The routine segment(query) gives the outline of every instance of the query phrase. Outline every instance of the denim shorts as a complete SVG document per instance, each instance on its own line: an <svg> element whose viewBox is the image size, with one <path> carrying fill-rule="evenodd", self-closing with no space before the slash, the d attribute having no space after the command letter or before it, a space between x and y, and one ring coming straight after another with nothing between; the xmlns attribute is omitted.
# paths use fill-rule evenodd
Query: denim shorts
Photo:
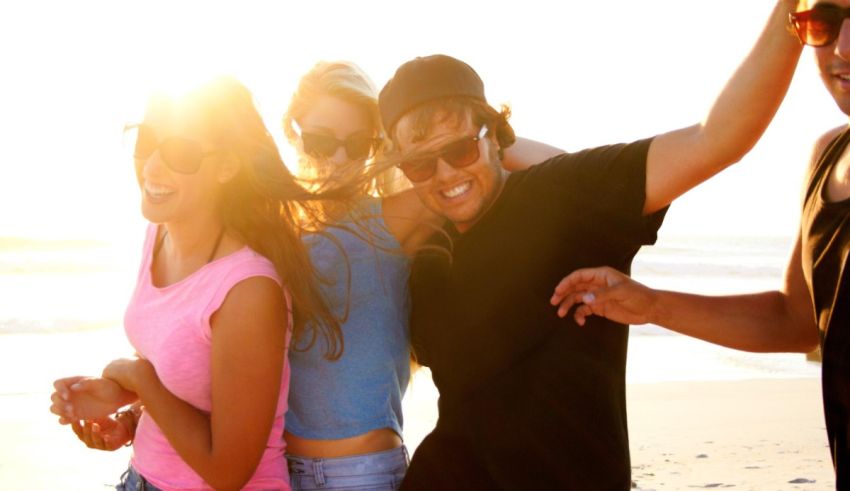
<svg viewBox="0 0 850 491"><path fill-rule="evenodd" d="M409 459L406 447L402 446L391 450L348 457L334 458L319 458L313 459L287 455L291 486L293 491L308 490L320 490L394 491L398 489L408 467Z"/></svg>
<svg viewBox="0 0 850 491"><path fill-rule="evenodd" d="M152 485L131 466L129 466L127 470L122 474L120 483L116 487L116 491L162 491L161 489Z"/></svg>

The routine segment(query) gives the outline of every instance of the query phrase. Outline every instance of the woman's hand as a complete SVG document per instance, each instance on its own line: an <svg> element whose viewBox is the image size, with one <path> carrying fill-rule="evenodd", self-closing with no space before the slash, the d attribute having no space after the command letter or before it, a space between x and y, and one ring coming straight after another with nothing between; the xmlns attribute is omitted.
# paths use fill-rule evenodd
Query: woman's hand
<svg viewBox="0 0 850 491"><path fill-rule="evenodd" d="M152 381L158 381L155 371L151 363L143 358L122 358L110 362L104 369L102 374L103 378L110 379L117 383L125 390L132 392L138 392L140 387Z"/></svg>
<svg viewBox="0 0 850 491"><path fill-rule="evenodd" d="M652 322L656 300L656 292L622 273L609 267L577 269L558 284L550 301L553 306L558 306L558 316L565 317L573 305L580 304L574 314L575 321L580 325L584 325L588 315L598 315L623 324L644 324Z"/></svg>
<svg viewBox="0 0 850 491"><path fill-rule="evenodd" d="M137 399L135 393L126 390L116 382L105 378L76 376L55 380L54 385L55 390L51 396L52 404L50 410L60 417L59 424L67 424L84 419L92 419L105 418L112 414L122 407L133 402Z"/></svg>
<svg viewBox="0 0 850 491"><path fill-rule="evenodd" d="M131 441L133 432L129 426L130 422L120 421L111 417L86 420L82 422L76 421L71 422L72 429L79 439L89 448L107 451L113 451L123 446L127 443ZM120 415L115 418L121 418Z"/></svg>

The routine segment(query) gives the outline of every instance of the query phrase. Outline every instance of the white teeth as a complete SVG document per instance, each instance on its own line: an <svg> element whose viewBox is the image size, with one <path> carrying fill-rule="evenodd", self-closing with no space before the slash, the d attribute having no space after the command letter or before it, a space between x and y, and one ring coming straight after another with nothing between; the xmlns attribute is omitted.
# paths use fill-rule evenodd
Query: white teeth
<svg viewBox="0 0 850 491"><path fill-rule="evenodd" d="M850 74L838 74L837 77L841 79L846 81L850 81Z"/></svg>
<svg viewBox="0 0 850 491"><path fill-rule="evenodd" d="M446 197L451 199L461 195L468 190L471 186L470 182L465 182L461 184L447 190L442 191L442 194Z"/></svg>
<svg viewBox="0 0 850 491"><path fill-rule="evenodd" d="M149 183L145 183L144 188L146 193L154 197L161 197L173 193L175 189L168 187Z"/></svg>

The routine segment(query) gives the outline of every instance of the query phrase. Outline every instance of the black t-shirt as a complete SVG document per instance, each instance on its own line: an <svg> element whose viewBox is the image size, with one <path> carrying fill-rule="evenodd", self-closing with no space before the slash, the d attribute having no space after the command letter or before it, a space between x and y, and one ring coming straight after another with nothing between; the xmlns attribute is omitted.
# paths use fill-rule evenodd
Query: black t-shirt
<svg viewBox="0 0 850 491"><path fill-rule="evenodd" d="M630 473L625 396L625 368L628 328L594 316L580 329L571 318L559 319L549 300L559 279L578 268L608 265L628 273L632 259L642 244L653 244L665 211L644 218L646 158L651 139L630 144L609 146L562 155L524 171L511 174L495 203L472 228L460 235L450 225L415 259L411 276L412 311L411 330L413 348L420 363L429 367L440 394L438 427L419 445L402 489L629 489ZM439 253L440 248L451 251L451 256Z"/></svg>

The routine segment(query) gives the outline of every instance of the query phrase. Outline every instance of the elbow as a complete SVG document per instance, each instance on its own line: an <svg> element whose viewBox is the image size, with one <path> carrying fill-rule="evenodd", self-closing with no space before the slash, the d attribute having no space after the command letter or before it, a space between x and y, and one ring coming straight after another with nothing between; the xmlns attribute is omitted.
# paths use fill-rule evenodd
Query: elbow
<svg viewBox="0 0 850 491"><path fill-rule="evenodd" d="M212 472L203 477L209 486L218 491L237 491L243 488L248 482L256 470L256 465L252 466L248 468L244 466L235 466L232 461L213 466Z"/></svg>
<svg viewBox="0 0 850 491"><path fill-rule="evenodd" d="M744 157L749 149L745 151L739 151L720 154L715 157L714 165L710 167L709 174L706 179L719 173L740 162Z"/></svg>
<svg viewBox="0 0 850 491"><path fill-rule="evenodd" d="M708 172L708 178L733 165L740 162L756 144L757 140L749 141L741 141L736 138L732 138L727 134L708 131L705 127L699 129L698 134L693 145L695 155L701 155L705 160L706 164L705 168Z"/></svg>
<svg viewBox="0 0 850 491"><path fill-rule="evenodd" d="M220 473L220 475L215 477L211 477L207 482L210 486L217 491L237 491L243 488L248 482L252 474L245 475L244 478L241 474L237 477L236 473L230 474L224 473Z"/></svg>
<svg viewBox="0 0 850 491"><path fill-rule="evenodd" d="M795 344L794 348L794 352L809 353L817 349L820 345L820 341L817 328L809 328L804 330L806 332L800 332Z"/></svg>
<svg viewBox="0 0 850 491"><path fill-rule="evenodd" d="M808 353L813 351L819 347L820 341L818 328L814 322L804 322L798 319L796 322L792 321L786 326L782 340L783 347L782 351L789 352Z"/></svg>

